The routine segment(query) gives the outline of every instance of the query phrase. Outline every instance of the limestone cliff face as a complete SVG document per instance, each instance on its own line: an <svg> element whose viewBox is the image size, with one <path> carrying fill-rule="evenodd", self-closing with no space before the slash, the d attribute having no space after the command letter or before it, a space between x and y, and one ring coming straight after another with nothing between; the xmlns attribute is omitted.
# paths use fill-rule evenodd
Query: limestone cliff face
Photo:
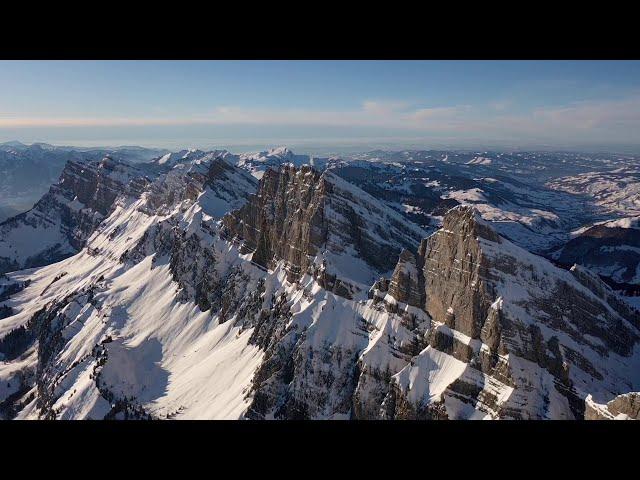
<svg viewBox="0 0 640 480"><path fill-rule="evenodd" d="M390 295L394 297L397 301L405 303L409 305L421 308L424 306L424 277L423 270L424 259L421 255L417 261L416 256L407 250L403 250L400 255L389 284L388 290Z"/></svg>
<svg viewBox="0 0 640 480"><path fill-rule="evenodd" d="M87 239L104 218L112 211L116 198L122 195L135 198L143 192L149 182L144 173L129 164L106 157L100 161L83 163L71 161L67 162L58 183L51 186L50 191L41 198L31 210L11 218L0 224L0 272L45 265L58 261L75 253L84 246Z"/></svg>
<svg viewBox="0 0 640 480"><path fill-rule="evenodd" d="M243 299L243 294L235 287L248 281L240 268L221 269L211 244L218 235L216 221L223 211L242 205L255 190L257 183L249 174L231 165L223 158L212 154L198 159L197 163L178 165L164 178L159 179L151 185L140 210L153 214L160 212L167 214L175 209L186 211L197 205L199 212L191 221L192 225L187 229L172 217L157 224L146 231L136 246L123 254L119 260L123 262L137 263L149 255L155 254L154 262L168 254L171 272L179 288L178 298L182 301L193 300L203 312L220 313L222 323L228 311L234 311Z"/></svg>
<svg viewBox="0 0 640 480"><path fill-rule="evenodd" d="M424 259L423 273L425 280L426 311L436 321L444 324L473 338L479 338L482 326L495 299L487 258L482 254L478 238L501 244L500 237L486 225L471 208L453 208L444 218L443 227L421 244L420 254Z"/></svg>
<svg viewBox="0 0 640 480"><path fill-rule="evenodd" d="M130 165L113 159L108 156L99 162L85 164L73 162L68 162L63 171L58 184L52 187L52 193L58 193L68 197L72 196L84 206L105 216L109 214L116 198L125 192L134 196L141 194L148 182L141 171Z"/></svg>
<svg viewBox="0 0 640 480"><path fill-rule="evenodd" d="M84 260L68 259L66 267L97 265L89 274L50 272L28 285L23 271L17 280L0 278L0 302L10 301L0 315L16 318L16 311L30 312L28 320L0 339L0 351L5 362L31 360L6 400L0 399L0 416L12 418L23 414L47 419L95 415L99 418L155 418L188 413L203 403L199 382L207 380L212 389L233 372L242 371L245 383L230 401L243 400L235 415L259 419L514 419L633 418L638 416L640 319L597 276L580 267L564 270L498 236L471 207L457 207L446 213L442 229L430 237L366 193L327 172L321 174L308 167L283 166L279 172L267 171L258 185L249 175L219 158L199 156L197 161L177 164L145 187L145 179L109 163L86 170L70 167L63 182L51 194L51 212L68 210L100 219L103 211L113 212L88 241ZM154 370L156 356L130 357L150 364L131 386L148 377L164 387L148 397L113 387L112 380L127 376L129 363L118 362L119 346L135 338L133 345L148 346L151 331L162 364L178 382L165 383L167 373ZM101 408L76 409L89 391ZM180 403L157 407L170 394ZM31 297L30 310L24 310L18 299ZM89 381L72 380L82 369ZM133 197L143 192L135 201L121 202L122 195ZM198 377L187 376L197 365Z"/></svg>
<svg viewBox="0 0 640 480"><path fill-rule="evenodd" d="M397 301L416 306L415 285L424 282L421 308L430 316L429 348L415 358L429 357L428 364L449 361L460 367L461 373L450 378L440 400L427 402L431 407L415 405L416 401L424 402L425 398L415 399L410 383L402 384L402 371L395 377L397 385L393 394L395 405L403 405L403 415L410 411L430 417L441 415L444 404L453 413L453 403L466 403L497 418L584 418L586 392L598 392L598 398L612 398L634 387L624 372L638 361L633 349L640 338L638 314L627 307L600 279L579 267L565 271L499 237L471 207L455 207L445 217L442 229L424 241L419 248L417 266L423 263L421 273L414 282L405 272L415 261L406 254L400 259L389 291ZM489 392L486 386L493 382L495 391ZM427 369L426 374L433 375L433 369ZM611 354L622 359L613 361Z"/></svg>
<svg viewBox="0 0 640 480"><path fill-rule="evenodd" d="M235 324L249 328L262 307L261 290L253 268L238 257L237 251L228 252L228 243L213 235L219 210L244 200L255 188L256 182L246 173L215 157L205 162L181 167L144 189L144 196L128 203L128 214L122 215L117 211L96 229L96 235L90 238L84 256L95 250L91 257L104 257L104 263L126 270L152 255L151 270L165 263L176 285L171 288L178 303L193 302L203 311L208 311L220 325L233 318ZM74 285L64 295L47 302L22 325L0 338L0 359L11 361L32 355L34 363L22 372L18 390L0 401L0 418L13 418L35 398L32 414L35 418L56 419L78 414L67 409L64 401L73 396L76 390L64 392L70 386L69 379L78 369L89 368L89 384L102 405L107 402L108 408L97 413L86 414L95 418L158 418L149 413L134 396L125 394L102 376L104 367L112 365L107 344L113 342L114 324L108 321L93 324L99 327L77 345L85 352L81 357L68 353L69 341L79 330L78 316L105 315L111 308L103 304L107 282L101 273L79 288ZM61 182L74 191L88 190L83 199L96 209L100 206L93 201L106 195L90 195L91 184L87 178L75 178ZM29 286L28 282L14 282L0 275L0 303ZM129 216L159 218L143 231L127 230ZM93 247L97 237L114 245L118 255ZM64 270L42 290L43 294L64 280L68 272ZM128 194L126 189L113 200L122 206L121 195ZM135 239L129 248L123 248L121 243ZM94 193L101 188L99 180L95 185ZM169 325L175 319L171 317L166 320ZM71 176L83 172L66 172ZM148 302L153 303L156 297L149 297ZM8 307L10 316L16 313Z"/></svg>
<svg viewBox="0 0 640 480"><path fill-rule="evenodd" d="M257 181L249 174L233 166L222 156L217 151L207 154L203 153L191 162L177 164L165 175L150 184L143 209L150 214L162 213L167 214L174 208L183 202L190 205L199 200L205 213L215 218L219 218L231 209L237 208L245 202L249 194L254 192L257 186ZM202 194L203 198L198 200Z"/></svg>
<svg viewBox="0 0 640 480"><path fill-rule="evenodd" d="M383 278L374 283L367 300L344 298L300 275L316 268L312 255L318 256L339 225L326 215L336 207L332 184L311 169L286 167L280 172L266 172L258 191L245 206L222 220L223 239L203 228L190 233L169 222L146 234L138 256L169 254L171 272L179 287L178 298L184 301L194 300L201 309L254 331L250 341L265 353L252 379L252 402L245 416L252 418L460 419L465 418L517 419L608 418L622 413L632 419L637 402L625 394L637 388L629 374L638 360L632 350L638 339L637 318L598 277L578 267L565 271L501 238L469 207L456 207L445 216L442 230L423 241L416 254L402 250L390 280ZM235 238L258 266L276 268L267 273L237 259L228 263L226 241ZM283 266L290 282L281 283L278 273ZM591 392L604 408L584 398Z"/></svg>
<svg viewBox="0 0 640 480"><path fill-rule="evenodd" d="M267 170L260 182L259 190L242 209L225 216L224 223L231 233L244 241L243 250L255 252L252 258L255 263L267 267L273 266L274 259L282 259L289 263L292 277L309 268L311 261L309 257L314 257L326 243L328 226L324 216L325 199L327 192L327 184L320 180L320 174L309 167L304 167L300 170L286 165L279 172Z"/></svg>
<svg viewBox="0 0 640 480"><path fill-rule="evenodd" d="M600 420L623 419L640 420L640 392L630 392L630 393L619 395L605 405L596 404L590 395L587 399L586 406L585 419L590 420Z"/></svg>
<svg viewBox="0 0 640 480"><path fill-rule="evenodd" d="M285 164L279 171L267 170L262 178L257 192L242 208L227 215L223 220L227 237L242 242L244 253L253 252L252 261L264 267L273 268L277 261L283 260L287 264L288 278L294 282L307 272L318 279L325 288L343 296L350 297L361 288L354 285L358 283L367 287L378 274L392 269L402 248L415 249L424 232L419 228L406 222L402 217L369 195L329 172L321 174L308 166L298 168ZM364 266L353 266L353 258L361 260Z"/></svg>
<svg viewBox="0 0 640 480"><path fill-rule="evenodd" d="M267 294L260 288L255 295L264 296L261 310L256 301L249 317L242 313L246 326L255 328L252 339L266 354L253 379L253 401L247 415L252 418L356 418L360 419L553 418L585 418L586 392L608 401L635 388L627 372L637 361L632 350L638 339L637 318L602 281L582 269L563 270L499 237L470 207L456 207L445 216L443 229L422 242L417 254L402 250L390 280L381 279L371 288L368 301L342 300L328 292L308 292L309 280L302 285ZM311 169L294 179L286 175L267 173L264 183L246 207L223 220L228 236L234 227L244 234L242 246L249 251L262 240L265 248L256 259L271 267L286 258L288 277L301 282L301 270L291 269L293 261L313 270L310 254L299 255L290 247L307 242L305 251L317 254L320 246L309 241L309 229L324 222L304 221L309 218L324 218L331 202L326 199L329 189ZM312 323L300 310L299 295L312 303L322 301L322 307L314 310ZM272 222L279 226L265 239L249 222L268 233ZM304 204L307 217L299 213L298 198L312 198ZM276 233L296 239L288 247ZM229 280L212 284L218 292ZM192 249L185 243L173 255ZM317 189L309 190L310 178L315 178ZM223 292L228 302L234 295ZM283 189L280 203L277 199L279 189ZM231 301L229 311L238 310ZM187 284L201 284L193 278ZM238 276L229 284L238 285Z"/></svg>

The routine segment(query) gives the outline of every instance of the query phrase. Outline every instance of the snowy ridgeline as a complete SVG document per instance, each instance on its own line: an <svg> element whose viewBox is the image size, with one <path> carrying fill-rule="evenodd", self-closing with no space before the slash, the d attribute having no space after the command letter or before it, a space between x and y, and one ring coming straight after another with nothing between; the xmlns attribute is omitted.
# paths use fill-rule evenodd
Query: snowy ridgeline
<svg viewBox="0 0 640 480"><path fill-rule="evenodd" d="M19 142L7 142L0 144L0 222L18 214L25 212L34 206L38 201L48 190L51 185L57 181L67 162L96 162L108 155L115 159L135 163L147 162L161 154L163 150L138 147L96 148L58 147L41 143L35 143L31 145L25 145Z"/></svg>
<svg viewBox="0 0 640 480"><path fill-rule="evenodd" d="M419 239L429 233L410 223L408 239L421 256L399 263L393 274L370 263L358 249L359 233L338 232L353 221L369 229L370 241L389 244L394 263L401 247L389 241L407 233L390 227L407 221L394 207L327 171L321 178L333 187L321 201L324 224L335 225L302 272L300 260L289 247L286 259L274 257L267 267L256 263L243 235L230 235L221 218L253 200L255 164L274 154L245 157L245 164L235 168L227 155L200 155L186 162L184 152L179 161L163 155L156 163L171 166L145 175L149 183L141 189L126 187L117 195L77 253L53 265L7 274L2 280L2 292L12 290L0 304L12 310L0 322L0 416L14 418L580 418L593 411L604 412L619 395L640 390L637 322L631 312L601 280L583 270L566 271L491 232L498 222L459 207L439 220L446 224L418 248ZM319 180L307 189L282 186L272 203L256 203L267 220L274 205L292 205L284 219L300 222L300 232L312 231L302 193L320 186ZM483 216L483 192L473 190L473 196L451 193L448 197L475 205ZM65 203L67 211L96 210L74 198ZM130 185L132 178L118 176L106 185ZM572 301L555 307L558 288ZM245 223L242 232L267 228L267 224ZM335 287L338 281L356 286L347 293ZM594 312L594 317L580 315L573 304ZM398 299L418 296L417 306ZM99 180L92 194L93 199L105 181ZM257 235L258 241L274 242L270 237ZM256 221L253 209L245 222ZM468 165L488 167L485 160Z"/></svg>

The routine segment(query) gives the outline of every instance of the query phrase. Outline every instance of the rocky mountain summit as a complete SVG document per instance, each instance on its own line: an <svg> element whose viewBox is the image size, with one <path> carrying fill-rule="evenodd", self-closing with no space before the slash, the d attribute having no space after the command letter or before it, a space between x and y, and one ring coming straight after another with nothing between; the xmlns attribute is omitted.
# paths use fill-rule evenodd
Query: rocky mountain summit
<svg viewBox="0 0 640 480"><path fill-rule="evenodd" d="M610 420L614 419L625 420L629 419L634 420L640 420L640 392L634 392L632 393L622 394L616 397L605 405L595 403L591 397L587 397L586 406L585 418L589 420Z"/></svg>
<svg viewBox="0 0 640 480"><path fill-rule="evenodd" d="M557 268L547 261L527 252L501 237L470 207L456 207L445 216L443 228L422 243L415 262L415 281L407 282L397 295L401 298L424 282L421 306L430 318L429 347L418 355L417 362L425 355L433 362L431 351L449 355L448 361L464 362L466 373L451 383L441 399L427 401L426 415L435 408L438 416L442 414L441 401L448 412L448 401L455 411L461 401L498 418L583 418L585 393L611 398L625 390L637 389L638 376L630 373L639 364L635 348L639 338L640 316L626 305L596 276L577 266L568 271ZM399 387L407 387L410 399L412 386L401 382ZM469 374L476 379L469 383Z"/></svg>
<svg viewBox="0 0 640 480"><path fill-rule="evenodd" d="M277 172L269 169L262 178L258 192L242 208L227 215L223 221L225 235L242 243L242 252L252 252L252 262L267 268L273 268L280 260L285 262L289 281L294 282L306 273L312 274L326 288L349 298L357 291L367 288L378 275L391 270L397 256L403 248L414 248L425 232L415 225L405 222L401 216L374 198L328 171L321 174L308 166L299 168L286 164Z"/></svg>
<svg viewBox="0 0 640 480"><path fill-rule="evenodd" d="M252 153L245 153L238 156L236 161L236 165L248 171L259 180L268 169L274 170L278 170L282 165L289 164L299 167L305 165L309 165L320 171L324 170L329 165L335 162L339 162L338 158L315 157L308 155L304 155L296 154L287 147L281 146L264 151Z"/></svg>
<svg viewBox="0 0 640 480"><path fill-rule="evenodd" d="M163 150L136 147L86 148L55 146L42 143L34 143L30 145L26 145L19 142L7 142L0 144L0 222L31 209L34 205L49 189L52 184L56 183L66 164L70 161L76 163L98 162L106 156L121 161L132 163L146 162L159 154Z"/></svg>
<svg viewBox="0 0 640 480"><path fill-rule="evenodd" d="M586 398L610 399L638 388L637 366L640 360L635 350L638 338L639 318L602 281L578 267L566 272L514 245L495 233L472 208L458 207L445 216L443 228L422 243L417 255L404 251L390 280L376 282L366 302L329 302L331 312L320 311L312 324L294 314L282 314L287 321L277 331L289 325L277 347L286 351L269 355L254 379L255 397L248 414L253 418L461 419L465 418L564 419L584 419ZM566 298L557 301L560 290Z"/></svg>
<svg viewBox="0 0 640 480"><path fill-rule="evenodd" d="M2 418L119 418L386 419L543 419L638 418L640 316L605 283L582 265L565 269L505 239L473 206L457 206L444 213L441 227L431 235L390 206L332 172L285 163L276 170L266 169L259 182L231 156L203 153L168 161L168 167L136 168L109 160L87 167L70 165L30 218L14 219L7 232L17 231L43 215L60 220L41 232L73 233L64 260L43 267L6 273L0 280L0 412Z"/></svg>
<svg viewBox="0 0 640 480"><path fill-rule="evenodd" d="M118 196L135 197L141 193L149 181L142 171L129 164L106 157L99 161L84 163L69 161L62 172L60 178L31 210L0 223L0 273L49 264L74 254L82 247L95 228L111 211Z"/></svg>
<svg viewBox="0 0 640 480"><path fill-rule="evenodd" d="M236 157L226 150L203 151L198 149L189 149L176 152L170 152L153 159L144 166L155 171L167 171L178 165L186 165L199 162L201 163L211 158L231 158L233 163Z"/></svg>

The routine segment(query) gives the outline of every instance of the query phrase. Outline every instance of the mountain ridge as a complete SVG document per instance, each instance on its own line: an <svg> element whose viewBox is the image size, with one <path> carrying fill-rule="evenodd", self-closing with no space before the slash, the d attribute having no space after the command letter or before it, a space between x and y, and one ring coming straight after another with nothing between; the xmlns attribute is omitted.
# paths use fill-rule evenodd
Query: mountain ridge
<svg viewBox="0 0 640 480"><path fill-rule="evenodd" d="M640 317L596 275L579 265L566 270L504 238L470 205L449 209L434 234L407 222L398 211L332 172L284 164L276 171L267 169L259 182L233 159L214 155L177 163L149 178L149 170L124 176L113 160L106 161L119 183L114 192L111 175L104 176L105 194L97 195L99 183L91 181L83 200L101 216L73 255L55 264L5 274L0 280L0 299L8 315L0 321L0 415L6 418L110 418L395 419L563 419L637 417L635 396L640 388ZM62 183L82 191L84 183L73 170ZM133 181L134 190L122 188L123 180ZM81 173L94 179L92 168Z"/></svg>

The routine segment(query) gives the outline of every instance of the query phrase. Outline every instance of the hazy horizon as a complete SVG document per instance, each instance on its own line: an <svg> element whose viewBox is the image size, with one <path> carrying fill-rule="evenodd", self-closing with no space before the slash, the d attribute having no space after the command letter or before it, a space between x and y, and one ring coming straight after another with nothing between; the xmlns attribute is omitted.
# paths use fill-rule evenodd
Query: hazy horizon
<svg viewBox="0 0 640 480"><path fill-rule="evenodd" d="M479 152L569 152L591 154L640 154L640 145L597 145L589 146L569 145L564 147L551 145L521 145L477 144L461 145L441 143L383 142L348 142L343 140L329 141L325 143L292 141L285 140L277 141L266 139L261 142L241 142L188 140L172 142L155 142L116 140L110 142L74 140L64 141L49 141L41 139L34 141L28 141L0 137L0 145L18 142L28 146L35 144L47 144L56 147L83 149L114 149L126 147L140 147L150 149L167 150L173 152L188 149L211 150L227 150L235 154L265 151L280 147L287 147L297 154L320 155L341 155L365 153L377 150L394 151L412 150L417 151L441 150L446 151Z"/></svg>
<svg viewBox="0 0 640 480"><path fill-rule="evenodd" d="M225 146L250 147L280 145L318 150L391 148L508 149L554 149L582 151L640 151L640 62L636 61L0 61L0 141L43 142L59 145L90 146L136 145L171 149Z"/></svg>

